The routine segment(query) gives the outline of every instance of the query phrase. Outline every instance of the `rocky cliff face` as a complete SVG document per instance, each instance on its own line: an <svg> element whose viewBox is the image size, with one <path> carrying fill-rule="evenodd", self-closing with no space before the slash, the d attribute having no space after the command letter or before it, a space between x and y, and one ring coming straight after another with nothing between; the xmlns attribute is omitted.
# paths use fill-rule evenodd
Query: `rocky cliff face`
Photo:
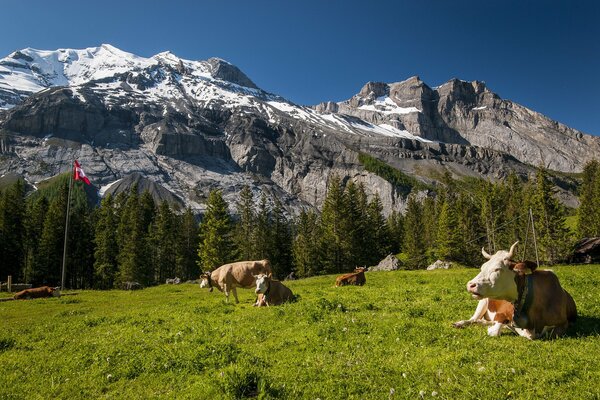
<svg viewBox="0 0 600 400"><path fill-rule="evenodd" d="M67 170L76 157L101 193L127 190L129 181L142 182L161 198L184 203L202 212L209 190L220 187L231 202L243 184L277 194L291 210L322 205L328 181L333 174L364 183L368 191L380 194L386 211L404 209L406 191L365 170L357 155L365 152L428 184L447 171L457 176L483 176L494 180L514 171L525 176L541 163L552 169L567 172L579 171L587 160L600 153L598 139L563 126L521 106L499 98L479 82L452 81L433 89L415 77L395 84L368 83L356 96L342 103L324 103L313 108L299 106L260 89L236 67L218 58L205 61L185 61L168 52L144 59L106 45L83 50L40 51L26 48L0 61L0 123L0 174L21 174L32 184Z"/></svg>

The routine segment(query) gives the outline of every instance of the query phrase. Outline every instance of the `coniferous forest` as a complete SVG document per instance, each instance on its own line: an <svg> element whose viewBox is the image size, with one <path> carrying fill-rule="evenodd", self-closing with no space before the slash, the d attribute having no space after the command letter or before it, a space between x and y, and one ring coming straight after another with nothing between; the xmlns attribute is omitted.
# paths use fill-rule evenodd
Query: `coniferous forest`
<svg viewBox="0 0 600 400"><path fill-rule="evenodd" d="M581 206L577 212L577 226L570 230L566 224L568 210L556 199L547 172L540 168L527 182L512 174L499 184L471 178L456 180L447 175L426 196L424 191L409 194L405 212L385 216L380 198L376 195L368 196L362 185L335 177L330 180L328 192L321 210L303 211L292 217L277 198L267 193L253 193L249 187L243 187L235 204L227 204L219 191L210 192L205 213L198 218L190 209L175 210L165 202L156 204L148 192L139 193L136 186L128 193L104 197L99 205L89 203L82 182L75 182L72 192L66 266L67 288L119 289L124 282L138 282L145 286L164 283L167 278L178 277L184 281L197 279L200 273L232 261L269 258L276 277L283 278L293 272L296 277L347 272L358 266L373 266L389 254L397 254L403 269L420 269L439 259L470 266L480 266L482 246L491 253L520 241L518 259L536 259L532 235L535 229L538 257L542 263L551 264L567 260L576 238L600 236L600 210L596 206L600 193L600 163L593 161L586 166L580 191ZM22 179L0 191L0 280L11 274L14 281L53 285L60 284L69 178L66 174L49 188L28 193Z"/></svg>

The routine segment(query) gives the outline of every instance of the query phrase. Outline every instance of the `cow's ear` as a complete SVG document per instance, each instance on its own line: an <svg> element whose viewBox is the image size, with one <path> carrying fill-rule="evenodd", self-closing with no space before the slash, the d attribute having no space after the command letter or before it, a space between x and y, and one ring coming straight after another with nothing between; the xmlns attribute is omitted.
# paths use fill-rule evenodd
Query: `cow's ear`
<svg viewBox="0 0 600 400"><path fill-rule="evenodd" d="M515 266L517 263L516 262L511 260L507 258L503 260L504 265L508 267L510 270L514 270Z"/></svg>
<svg viewBox="0 0 600 400"><path fill-rule="evenodd" d="M272 278L272 273L270 273L266 276L270 279Z"/></svg>
<svg viewBox="0 0 600 400"><path fill-rule="evenodd" d="M522 274L527 275L532 274L535 269L537 269L537 265L535 262L529 261L524 261L520 263L515 264L514 271L519 273Z"/></svg>

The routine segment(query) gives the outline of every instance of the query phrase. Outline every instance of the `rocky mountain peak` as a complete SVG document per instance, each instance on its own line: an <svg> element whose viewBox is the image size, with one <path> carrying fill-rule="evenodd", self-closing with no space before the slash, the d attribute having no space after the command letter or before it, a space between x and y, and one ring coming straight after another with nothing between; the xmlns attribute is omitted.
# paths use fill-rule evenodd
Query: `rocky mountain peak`
<svg viewBox="0 0 600 400"><path fill-rule="evenodd" d="M242 86L254 89L259 89L239 68L228 62L219 58L211 58L207 61L210 66L210 73L215 78L220 79Z"/></svg>

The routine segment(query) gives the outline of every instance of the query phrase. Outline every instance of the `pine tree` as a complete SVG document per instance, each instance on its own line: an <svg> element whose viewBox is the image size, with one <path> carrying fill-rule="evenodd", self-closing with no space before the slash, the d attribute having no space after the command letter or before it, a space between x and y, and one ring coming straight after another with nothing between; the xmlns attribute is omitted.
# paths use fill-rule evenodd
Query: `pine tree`
<svg viewBox="0 0 600 400"><path fill-rule="evenodd" d="M38 274L35 269L40 262L39 247L44 227L44 223L49 206L48 199L44 196L40 196L28 204L25 220L25 230L26 234L25 245L25 254L24 281L28 283L33 281Z"/></svg>
<svg viewBox="0 0 600 400"><path fill-rule="evenodd" d="M531 205L534 218L534 224L537 234L538 246L542 259L552 264L562 260L566 255L571 245L571 238L568 229L565 224L565 213L564 208L554 196L552 187L545 170L541 168L537 170L535 188L531 201Z"/></svg>
<svg viewBox="0 0 600 400"><path fill-rule="evenodd" d="M166 279L175 277L176 257L177 255L175 250L177 243L177 236L175 218L167 202L163 201L160 205L153 221L150 226L148 239L154 256L153 261L154 283L164 283Z"/></svg>
<svg viewBox="0 0 600 400"><path fill-rule="evenodd" d="M20 179L3 192L0 198L0 254L2 258L2 267L0 267L0 277L6 278L6 276L11 275L16 279L21 275L25 259L25 253L23 244L25 235L24 223L25 209L25 190L24 181Z"/></svg>
<svg viewBox="0 0 600 400"><path fill-rule="evenodd" d="M403 251L407 259L405 263L408 269L412 269L421 268L425 266L427 262L425 242L425 228L423 222L423 206L417 200L414 195L409 195L407 205L407 210L404 220L405 234L404 236Z"/></svg>
<svg viewBox="0 0 600 400"><path fill-rule="evenodd" d="M580 238L600 236L600 207L598 207L600 197L597 188L600 188L600 164L595 159L585 165L583 172L583 181L581 185L579 198L580 204L577 215L577 233Z"/></svg>
<svg viewBox="0 0 600 400"><path fill-rule="evenodd" d="M302 211L297 219L296 226L296 235L293 242L293 261L296 275L299 277L307 277L323 273L323 268L321 263L322 257L320 251L319 240L321 236L320 225L317 214L312 211Z"/></svg>
<svg viewBox="0 0 600 400"><path fill-rule="evenodd" d="M115 207L112 195L108 194L102 201L97 213L98 215L96 225L94 241L95 246L94 257L95 257L94 266L95 278L96 286L101 289L109 289L113 288L118 270L117 260L119 251L115 232L117 228L117 219Z"/></svg>
<svg viewBox="0 0 600 400"><path fill-rule="evenodd" d="M461 238L458 231L457 232L458 222L457 213L454 207L453 199L449 198L443 201L438 221L438 226L436 242L436 255L440 260L453 261L457 260Z"/></svg>
<svg viewBox="0 0 600 400"><path fill-rule="evenodd" d="M272 213L272 222L270 238L271 238L270 253L269 259L271 263L274 275L280 278L287 276L292 270L292 235L290 223L285 215L283 207L279 199L275 196L274 201L274 205Z"/></svg>
<svg viewBox="0 0 600 400"><path fill-rule="evenodd" d="M346 266L345 270L350 270L357 266L366 265L369 261L373 249L371 247L375 240L373 237L373 230L370 226L371 221L369 221L367 196L363 185L356 185L353 181L349 181L345 189L344 197L345 196L347 215L343 216L346 227L344 228L348 250L347 258L354 261L355 265L350 265Z"/></svg>
<svg viewBox="0 0 600 400"><path fill-rule="evenodd" d="M68 233L67 259L66 280L66 286L73 288L88 288L93 285L94 275L94 243L93 224L91 218L92 213L87 201L82 182L74 182L72 190L72 200Z"/></svg>
<svg viewBox="0 0 600 400"><path fill-rule="evenodd" d="M272 237L271 236L271 228L272 224L269 205L266 194L262 192L257 212L255 226L252 237L253 250L254 258L259 259L267 259L270 257Z"/></svg>
<svg viewBox="0 0 600 400"><path fill-rule="evenodd" d="M346 229L348 216L347 203L341 179L335 176L331 179L328 192L324 202L321 218L321 227L322 233L321 244L323 257L323 261L326 273L338 273L348 270L351 263L349 256L351 246L348 240Z"/></svg>
<svg viewBox="0 0 600 400"><path fill-rule="evenodd" d="M131 282L137 282L143 285L148 285L152 280L152 273L151 266L147 258L148 251L147 244L147 228L145 225L149 214L145 214L148 210L142 207L137 191L137 185L134 185L131 190L124 206L120 213L120 220L118 228L119 253L118 258L119 271L118 278L118 283Z"/></svg>
<svg viewBox="0 0 600 400"><path fill-rule="evenodd" d="M32 277L31 283L37 286L44 284L55 286L61 283L61 276L66 214L66 207L68 195L68 182L60 185L59 193L50 203L44 222L39 248L39 257L36 257L36 263ZM70 265L67 261L66 269L70 269Z"/></svg>
<svg viewBox="0 0 600 400"><path fill-rule="evenodd" d="M389 234L390 252L393 254L398 254L402 250L402 246L404 234L404 227L403 216L395 210L388 216L386 223Z"/></svg>
<svg viewBox="0 0 600 400"><path fill-rule="evenodd" d="M198 225L194 216L189 206L179 218L178 238L176 256L176 265L175 274L185 280L196 279L200 273L198 266L198 255L197 250L199 245L198 240Z"/></svg>
<svg viewBox="0 0 600 400"><path fill-rule="evenodd" d="M243 260L253 260L255 257L254 244L252 238L255 238L255 229L256 219L254 209L254 203L253 194L249 186L245 185L241 190L239 200L236 204L237 212L239 216L239 220L235 226L235 233L234 237L239 257Z"/></svg>
<svg viewBox="0 0 600 400"><path fill-rule="evenodd" d="M232 236L232 225L227 204L223 198L220 190L214 190L210 192L207 204L207 210L200 225L200 242L198 252L200 261L199 267L204 271L211 271L226 263L232 262L233 243Z"/></svg>
<svg viewBox="0 0 600 400"><path fill-rule="evenodd" d="M369 249L366 259L363 263L363 265L370 266L375 265L389 253L391 247L390 236L390 232L388 231L386 221L383 214L383 207L379 195L376 193L371 200L368 205L367 211L368 229L371 233L366 237L370 238L366 244Z"/></svg>

